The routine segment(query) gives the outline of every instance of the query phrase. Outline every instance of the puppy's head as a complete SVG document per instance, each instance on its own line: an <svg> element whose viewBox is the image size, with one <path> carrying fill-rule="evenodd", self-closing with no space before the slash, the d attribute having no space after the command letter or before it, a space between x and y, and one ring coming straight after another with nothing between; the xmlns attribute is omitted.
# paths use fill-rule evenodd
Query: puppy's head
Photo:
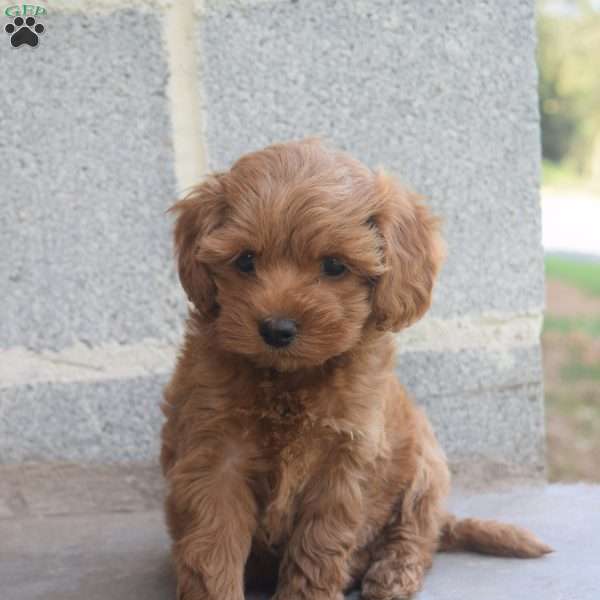
<svg viewBox="0 0 600 600"><path fill-rule="evenodd" d="M442 246L436 222L416 196L401 188L388 175L374 172L343 153L330 150L314 139L269 147L240 158L229 171L212 175L172 208L176 213L175 240L181 283L200 315L214 326L216 346L244 356L258 365L286 371L320 364L355 347L367 329L398 331L416 321L429 307L434 279L442 259Z"/></svg>

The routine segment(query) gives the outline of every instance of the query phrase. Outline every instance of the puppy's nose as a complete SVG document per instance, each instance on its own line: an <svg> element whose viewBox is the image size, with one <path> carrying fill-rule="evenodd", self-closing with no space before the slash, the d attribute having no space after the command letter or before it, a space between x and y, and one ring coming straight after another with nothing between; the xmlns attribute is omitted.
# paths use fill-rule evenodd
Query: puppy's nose
<svg viewBox="0 0 600 600"><path fill-rule="evenodd" d="M260 322L259 327L260 334L267 344L279 348L289 345L295 337L297 332L297 326L295 321L285 318L266 318Z"/></svg>

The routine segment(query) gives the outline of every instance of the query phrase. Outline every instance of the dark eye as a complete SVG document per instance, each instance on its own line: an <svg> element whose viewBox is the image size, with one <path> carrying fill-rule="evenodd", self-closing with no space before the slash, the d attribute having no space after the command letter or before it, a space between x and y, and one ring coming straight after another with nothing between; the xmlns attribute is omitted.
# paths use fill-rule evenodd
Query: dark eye
<svg viewBox="0 0 600 600"><path fill-rule="evenodd" d="M255 254L249 251L245 251L235 260L235 265L238 270L244 273L250 273L254 272L255 268Z"/></svg>
<svg viewBox="0 0 600 600"><path fill-rule="evenodd" d="M330 277L339 277L347 271L347 267L343 263L337 259L333 257L326 257L322 260L321 267L324 274Z"/></svg>

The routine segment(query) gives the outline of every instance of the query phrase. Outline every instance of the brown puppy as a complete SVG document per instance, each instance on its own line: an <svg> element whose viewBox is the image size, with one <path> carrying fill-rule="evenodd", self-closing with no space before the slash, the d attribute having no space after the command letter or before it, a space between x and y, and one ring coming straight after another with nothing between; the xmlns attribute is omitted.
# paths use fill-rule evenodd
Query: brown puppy
<svg viewBox="0 0 600 600"><path fill-rule="evenodd" d="M401 188L388 175L374 172L343 153L330 150L315 139L276 145L240 158L229 171L212 175L173 208L177 215L175 238L181 282L195 308L190 314L185 341L175 373L165 392L161 463L170 488L166 508L178 580L179 600L242 600L245 583L277 584L276 600L340 600L344 590L360 583L366 600L402 599L417 591L437 549L466 549L508 556L535 557L551 551L531 534L512 526L469 519L458 521L443 509L450 482L445 458L423 413L410 401L394 374L394 332L413 324L429 307L434 280L444 253L436 222L416 196Z"/></svg>

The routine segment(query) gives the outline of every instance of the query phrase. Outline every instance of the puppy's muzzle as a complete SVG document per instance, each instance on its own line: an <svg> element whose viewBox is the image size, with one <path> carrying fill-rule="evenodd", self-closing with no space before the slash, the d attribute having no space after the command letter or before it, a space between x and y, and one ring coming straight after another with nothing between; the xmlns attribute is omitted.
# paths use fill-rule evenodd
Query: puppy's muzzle
<svg viewBox="0 0 600 600"><path fill-rule="evenodd" d="M259 323L259 332L261 336L267 344L276 348L280 348L288 346L294 339L297 333L297 325L295 321L285 318L266 318Z"/></svg>

